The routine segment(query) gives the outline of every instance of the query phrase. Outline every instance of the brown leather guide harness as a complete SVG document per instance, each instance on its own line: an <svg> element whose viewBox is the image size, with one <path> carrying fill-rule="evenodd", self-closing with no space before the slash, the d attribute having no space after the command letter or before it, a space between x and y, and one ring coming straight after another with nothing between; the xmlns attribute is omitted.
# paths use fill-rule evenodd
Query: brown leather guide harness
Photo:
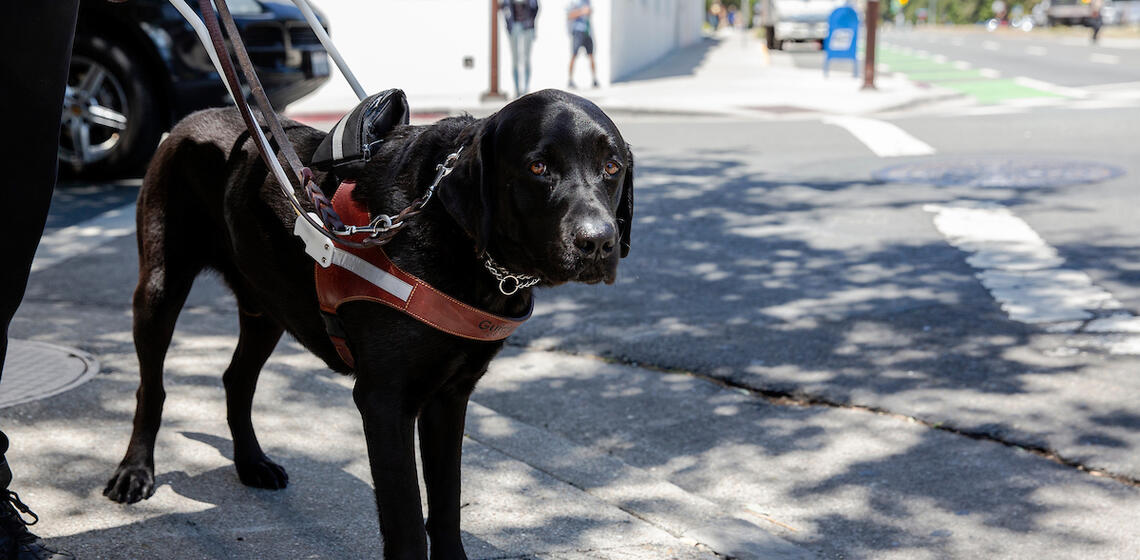
<svg viewBox="0 0 1140 560"><path fill-rule="evenodd" d="M354 367L354 360L344 334L335 316L338 306L351 301L369 301L385 305L403 312L439 330L459 337L476 340L493 341L505 339L530 317L530 308L523 317L506 318L480 310L454 299L393 264L381 247L362 249L342 246L332 260L342 264L325 267L315 265L316 288L328 332L340 356L350 367ZM367 221L368 211L350 197L356 182L344 181L338 188L333 200L334 210L350 222ZM354 256L372 266L358 271L359 262L349 262Z"/></svg>
<svg viewBox="0 0 1140 560"><path fill-rule="evenodd" d="M183 0L170 0L197 32L224 80L262 157L297 215L293 233L305 242L306 253L314 259L317 293L326 329L340 356L352 368L355 362L336 312L339 306L349 301L368 301L394 308L436 329L468 340L497 341L509 337L531 314L516 318L499 317L458 301L396 266L381 248L425 208L439 183L454 166L459 150L438 166L435 180L423 195L395 216L372 216L350 197L356 182L342 181L331 203L315 182L312 171L302 163L288 139L258 79L225 0L198 0L203 19L199 21ZM294 193L294 185L282 168L244 96L218 20L224 25L237 62L281 154L316 210L316 214L306 211ZM294 0L360 98L365 95L304 0ZM535 278L511 274L489 260L484 261L489 271L500 280L500 290L507 295L538 282ZM332 153L340 157L344 117L334 130ZM403 100L402 92L390 90L367 99L387 100L389 92L398 92L398 102ZM366 162L372 144L361 145Z"/></svg>

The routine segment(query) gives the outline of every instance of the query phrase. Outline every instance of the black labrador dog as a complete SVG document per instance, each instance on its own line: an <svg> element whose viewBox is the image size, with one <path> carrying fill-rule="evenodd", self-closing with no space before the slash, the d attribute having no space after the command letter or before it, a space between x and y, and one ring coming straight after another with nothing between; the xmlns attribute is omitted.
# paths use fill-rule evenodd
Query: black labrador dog
<svg viewBox="0 0 1140 560"><path fill-rule="evenodd" d="M425 558L429 536L432 558L466 558L460 540L460 457L466 407L471 392L504 342L475 341L446 334L393 309L371 302L349 302L338 309L356 363L353 370L339 357L326 331L314 286L314 263L291 233L295 216L260 157L236 109L216 109L195 113L178 124L157 151L140 191L137 216L140 276L133 300L135 341L141 377L133 430L126 454L103 493L115 502L134 503L154 494L154 448L164 400L163 363L180 310L196 276L206 268L219 272L237 299L240 328L237 348L223 376L236 468L244 485L275 489L287 486L286 471L263 454L250 421L251 403L259 372L285 330L334 370L355 375L353 397L363 419L386 559ZM613 283L620 258L629 252L633 189L633 155L613 122L592 102L560 91L546 90L522 97L488 118L452 117L428 126L398 126L368 163L352 195L374 214L397 212L422 195L447 155L464 146L453 172L439 184L437 198L384 249L395 264L464 303L510 318L526 314L532 303L531 288L506 296L482 262L485 254L512 273L536 276L545 287L572 281ZM303 160L308 161L325 133L288 120L287 133ZM418 487L412 434L418 421L429 514L425 529ZM318 174L318 183L329 194L338 186L333 176Z"/></svg>

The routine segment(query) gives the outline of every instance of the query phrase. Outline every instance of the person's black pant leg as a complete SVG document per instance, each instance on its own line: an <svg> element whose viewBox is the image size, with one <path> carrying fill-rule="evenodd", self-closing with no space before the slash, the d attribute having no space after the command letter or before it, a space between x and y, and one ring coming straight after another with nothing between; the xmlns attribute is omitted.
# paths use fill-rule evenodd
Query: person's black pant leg
<svg viewBox="0 0 1140 560"><path fill-rule="evenodd" d="M8 50L0 58L0 108L4 113L5 132L0 137L0 238L3 245L3 264L0 268L0 376L7 349L8 326L23 297L32 260L44 226L56 175L60 119L79 0L0 0L0 21L4 22L4 42ZM5 482L7 467L2 460L8 439L0 434L0 482Z"/></svg>

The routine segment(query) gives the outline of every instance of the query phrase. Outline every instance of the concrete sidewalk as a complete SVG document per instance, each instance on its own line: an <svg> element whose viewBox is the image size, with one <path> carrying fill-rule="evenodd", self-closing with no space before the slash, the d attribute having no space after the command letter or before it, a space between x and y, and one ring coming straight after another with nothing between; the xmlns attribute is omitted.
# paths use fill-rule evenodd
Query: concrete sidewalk
<svg viewBox="0 0 1140 560"><path fill-rule="evenodd" d="M13 327L16 336L82 347L97 353L103 368L95 379L66 393L0 409L4 428L15 444L8 457L19 479L14 487L45 521L35 531L84 558L379 558L381 548L361 422L351 397L351 379L331 372L293 341L283 341L261 377L253 416L264 448L290 472L290 487L282 492L247 489L237 481L219 376L236 339L229 295L214 281L199 282L183 315L166 363L167 402L156 455L158 491L151 499L128 507L110 502L100 493L129 436L137 374L127 307L106 304L128 294L133 238L125 235L104 248L101 258L71 263L90 273L125 281L80 302L34 302L24 305ZM471 559L585 559L592 558L710 560L726 555L748 558L810 558L814 554L773 534L763 519L740 507L729 507L580 439L582 431L561 432L519 417L541 414L541 409L499 411L475 399L470 408L464 458L464 539ZM572 372L622 373L624 368L589 359L509 347L497 371ZM646 393L680 395L653 374L643 378ZM488 398L526 379L506 374L499 384L487 384ZM609 423L627 423L627 408L611 409ZM538 403L538 395L522 395L517 404ZM24 378L50 372L23 367Z"/></svg>
<svg viewBox="0 0 1140 560"><path fill-rule="evenodd" d="M850 61L833 62L830 77L824 77L821 69L794 68L789 53L768 51L761 40L731 30L677 51L628 78L602 89L582 88L573 91L592 100L608 112L722 115L753 118L816 113L854 115L872 114L958 97L956 93L941 89L921 86L899 76L881 75L876 78L877 90L862 90L863 79L852 77ZM443 115L468 113L481 117L500 108L504 102L479 102L479 92L459 92L445 96L424 95L409 91L409 102L414 112L431 121ZM302 103L287 112L290 116L318 127L329 126L352 107L318 105Z"/></svg>

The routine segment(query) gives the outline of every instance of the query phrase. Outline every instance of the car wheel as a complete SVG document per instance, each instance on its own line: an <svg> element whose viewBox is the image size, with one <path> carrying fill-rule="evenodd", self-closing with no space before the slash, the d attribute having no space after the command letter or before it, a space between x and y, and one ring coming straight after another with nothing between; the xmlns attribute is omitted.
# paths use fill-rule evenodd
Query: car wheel
<svg viewBox="0 0 1140 560"><path fill-rule="evenodd" d="M126 50L117 44L98 37L76 36L74 44L61 122L59 157L62 169L82 178L116 177L138 172L153 153L162 130L154 96L155 92L144 68L129 56Z"/></svg>
<svg viewBox="0 0 1140 560"><path fill-rule="evenodd" d="M776 50L776 36L775 32L774 27L770 26L765 26L766 43L766 47L770 50Z"/></svg>

